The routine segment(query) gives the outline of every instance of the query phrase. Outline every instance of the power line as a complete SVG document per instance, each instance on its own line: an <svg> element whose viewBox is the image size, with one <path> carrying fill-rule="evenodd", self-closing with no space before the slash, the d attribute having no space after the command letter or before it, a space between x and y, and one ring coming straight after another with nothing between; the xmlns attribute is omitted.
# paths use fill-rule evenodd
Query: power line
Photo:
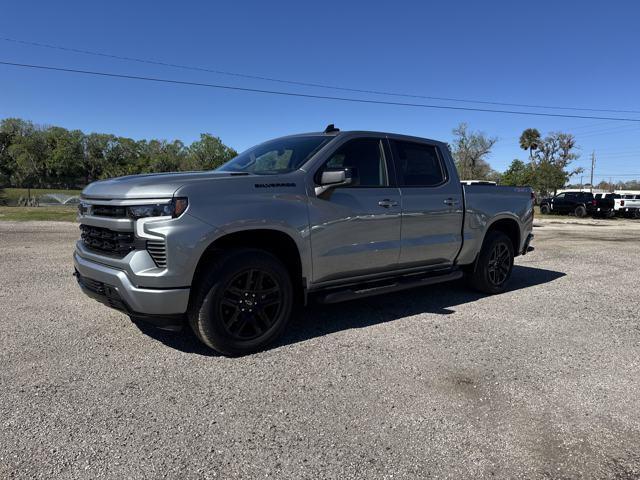
<svg viewBox="0 0 640 480"><path fill-rule="evenodd" d="M506 110L426 104L398 102L344 97L317 95L283 91L259 89L227 85L194 82L151 77L73 69L49 66L0 61L0 65L13 66L13 67L45 70L105 77L135 80L180 85L195 86L228 90L286 96L304 98L330 100L356 103L410 107L479 112L546 117L593 119L640 123L640 118L606 117L580 115Z"/></svg>
<svg viewBox="0 0 640 480"><path fill-rule="evenodd" d="M577 107L512 103L445 97L430 96L377 90L352 88L316 83L282 79L264 76L240 73L197 66L173 63L167 62L113 54L50 44L23 40L0 36L0 40L20 44L69 52L140 63L211 73L242 78L302 86L335 90L370 94L444 101L502 106L545 109L619 113L640 113L640 110L604 109ZM576 118L599 118L597 117L572 117Z"/></svg>

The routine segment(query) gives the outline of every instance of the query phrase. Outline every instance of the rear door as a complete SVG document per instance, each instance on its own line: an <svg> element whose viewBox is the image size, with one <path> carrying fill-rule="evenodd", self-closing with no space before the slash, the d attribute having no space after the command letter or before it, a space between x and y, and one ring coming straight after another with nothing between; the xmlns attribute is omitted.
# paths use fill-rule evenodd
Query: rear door
<svg viewBox="0 0 640 480"><path fill-rule="evenodd" d="M451 175L439 146L432 144L400 140L390 140L398 184L402 199L402 221L400 258L399 263L401 267L447 265L453 264L461 246L462 238L463 204L462 187L455 175Z"/></svg>

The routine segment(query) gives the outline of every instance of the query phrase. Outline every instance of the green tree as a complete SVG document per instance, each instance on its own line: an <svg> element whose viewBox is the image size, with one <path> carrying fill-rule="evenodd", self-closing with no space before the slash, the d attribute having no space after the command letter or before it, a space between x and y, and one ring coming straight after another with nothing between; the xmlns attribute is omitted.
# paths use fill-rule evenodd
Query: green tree
<svg viewBox="0 0 640 480"><path fill-rule="evenodd" d="M30 122L25 121L17 118L8 118L0 121L0 177L4 178L4 182L8 183L14 175L15 167L15 162L10 153L10 149L11 145L21 138L30 135L35 129L34 125Z"/></svg>
<svg viewBox="0 0 640 480"><path fill-rule="evenodd" d="M45 132L41 130L36 129L28 135L16 137L10 146L8 152L14 164L11 180L14 185L29 188L29 198L31 188L45 186L46 172L46 162L50 153Z"/></svg>
<svg viewBox="0 0 640 480"><path fill-rule="evenodd" d="M60 127L50 127L45 132L48 144L48 155L45 161L47 178L54 179L56 184L61 185L68 188L76 185L79 177L81 177L83 169L84 153L84 134L78 130L70 131Z"/></svg>
<svg viewBox="0 0 640 480"><path fill-rule="evenodd" d="M195 170L209 170L217 168L237 155L237 153L234 149L223 144L219 137L216 137L208 133L204 133L200 135L200 140L193 142L188 149L188 168Z"/></svg>
<svg viewBox="0 0 640 480"><path fill-rule="evenodd" d="M460 178L464 180L492 180L496 178L497 174L490 166L486 159L490 154L492 148L497 141L497 138L487 136L482 132L471 132L466 123L462 123L452 131L454 136L452 147L452 152Z"/></svg>
<svg viewBox="0 0 640 480"><path fill-rule="evenodd" d="M541 134L537 129L533 128L528 128L522 132L519 141L520 147L524 150L528 150L529 152L530 163L534 166L534 151L537 150L541 142Z"/></svg>
<svg viewBox="0 0 640 480"><path fill-rule="evenodd" d="M507 170L502 175L500 181L500 185L521 186L530 185L532 176L531 167L518 159L514 159Z"/></svg>
<svg viewBox="0 0 640 480"><path fill-rule="evenodd" d="M532 182L534 188L542 195L547 195L551 192L554 192L566 184L571 176L583 172L582 168L571 169L570 165L575 159L579 158L576 142L574 136L570 134L559 132L553 132L543 139L539 144L534 156Z"/></svg>
<svg viewBox="0 0 640 480"><path fill-rule="evenodd" d="M114 135L95 133L91 133L85 137L85 144L83 160L83 170L85 182L87 184L98 179L103 178L103 173L107 167L107 154L110 143L115 139Z"/></svg>

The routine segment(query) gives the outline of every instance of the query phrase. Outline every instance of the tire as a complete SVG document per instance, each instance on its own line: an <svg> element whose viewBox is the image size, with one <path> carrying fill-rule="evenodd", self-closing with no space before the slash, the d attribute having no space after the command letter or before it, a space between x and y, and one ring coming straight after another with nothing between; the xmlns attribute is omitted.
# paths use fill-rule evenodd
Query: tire
<svg viewBox="0 0 640 480"><path fill-rule="evenodd" d="M482 248L475 265L474 269L467 274L467 281L471 287L481 292L489 294L497 294L504 291L512 272L514 260L514 247L509 237L503 233L498 231L493 231L488 234L483 243ZM500 258L505 258L496 265L495 260L496 255Z"/></svg>
<svg viewBox="0 0 640 480"><path fill-rule="evenodd" d="M633 210L632 218L636 219L640 219L640 208Z"/></svg>
<svg viewBox="0 0 640 480"><path fill-rule="evenodd" d="M541 214L547 215L551 213L551 211L549 205L545 204L541 206L540 209Z"/></svg>
<svg viewBox="0 0 640 480"><path fill-rule="evenodd" d="M583 218L586 217L587 213L586 207L582 205L580 205L576 207L574 211L575 216L579 218Z"/></svg>
<svg viewBox="0 0 640 480"><path fill-rule="evenodd" d="M189 323L195 334L204 344L222 354L229 356L238 356L261 350L280 336L285 329L292 315L294 299L294 291L289 273L283 264L274 256L267 252L256 249L238 249L221 252L218 259L214 261L195 287L194 295L189 310Z"/></svg>

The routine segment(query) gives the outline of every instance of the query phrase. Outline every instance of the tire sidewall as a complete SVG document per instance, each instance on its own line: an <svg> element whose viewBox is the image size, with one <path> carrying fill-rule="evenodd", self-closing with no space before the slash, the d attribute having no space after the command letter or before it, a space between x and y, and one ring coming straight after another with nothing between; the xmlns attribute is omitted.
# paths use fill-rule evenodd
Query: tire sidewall
<svg viewBox="0 0 640 480"><path fill-rule="evenodd" d="M503 292L510 279L513 270L514 262L514 248L512 243L508 236L501 232L491 232L487 238L483 246L477 265L473 283L474 287L486 293L495 294ZM506 279L499 285L494 285L489 278L489 271L488 267L492 251L498 243L504 243L508 248L510 256L510 264L508 273Z"/></svg>
<svg viewBox="0 0 640 480"><path fill-rule="evenodd" d="M237 250L232 253L222 253L225 257L222 262L207 275L209 281L202 282L201 301L194 305L194 314L196 318L192 325L197 335L206 345L223 354L234 356L246 354L260 350L273 341L283 332L292 314L294 294L290 276L283 264L275 257L267 252L253 249ZM255 339L247 340L242 340L231 337L225 330L222 320L218 315L220 302L225 289L229 282L239 273L248 269L258 269L266 271L277 281L282 292L283 300L282 308L274 324L267 333Z"/></svg>

